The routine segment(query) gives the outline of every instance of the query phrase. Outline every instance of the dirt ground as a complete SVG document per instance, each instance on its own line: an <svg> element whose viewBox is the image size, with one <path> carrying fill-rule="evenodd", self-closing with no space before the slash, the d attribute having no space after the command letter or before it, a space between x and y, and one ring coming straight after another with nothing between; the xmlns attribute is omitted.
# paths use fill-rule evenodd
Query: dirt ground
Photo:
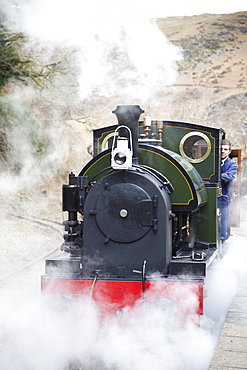
<svg viewBox="0 0 247 370"><path fill-rule="evenodd" d="M62 234L63 230L62 222L63 215L60 209L61 205L58 197L54 195L53 199L47 198L44 204L37 196L36 206L32 203L27 203L17 211L6 204L2 204L2 214L0 240L1 251L0 256L0 278L5 276L16 270L26 266L44 256L55 249L59 250L63 240ZM56 223L48 223L52 226L47 226L48 220L54 220Z"/></svg>

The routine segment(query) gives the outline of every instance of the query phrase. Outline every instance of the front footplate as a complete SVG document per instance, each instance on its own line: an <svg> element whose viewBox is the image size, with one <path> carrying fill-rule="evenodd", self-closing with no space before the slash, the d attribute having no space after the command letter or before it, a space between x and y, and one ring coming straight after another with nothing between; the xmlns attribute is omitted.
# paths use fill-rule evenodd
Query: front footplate
<svg viewBox="0 0 247 370"><path fill-rule="evenodd" d="M185 250L181 251L170 261L170 269L169 273L172 275L187 275L200 276L205 277L206 275L207 269L212 262L215 258L217 256L218 252L216 247L211 247L207 249L193 250L194 251Z"/></svg>

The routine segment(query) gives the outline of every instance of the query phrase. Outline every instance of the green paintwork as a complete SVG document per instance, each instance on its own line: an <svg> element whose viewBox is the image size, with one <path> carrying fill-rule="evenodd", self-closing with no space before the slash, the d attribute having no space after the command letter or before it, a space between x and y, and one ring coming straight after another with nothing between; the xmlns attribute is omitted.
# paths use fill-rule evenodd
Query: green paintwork
<svg viewBox="0 0 247 370"><path fill-rule="evenodd" d="M205 129L198 129L197 127L193 129L186 127L178 127L170 126L168 124L164 126L162 146L168 149L177 153L180 153L179 145L182 138L188 133L193 132L201 132L207 136L211 144L211 151L208 157L203 162L197 163L193 163L193 165L201 175L203 179L210 179L215 173L215 139L212 135L210 131L209 132L205 126ZM175 136L176 140L173 140Z"/></svg>
<svg viewBox="0 0 247 370"><path fill-rule="evenodd" d="M220 131L221 130L210 127L207 127L202 125L180 122L167 121L163 121L163 128L161 136L162 142L162 147L181 155L180 150L180 143L184 136L190 133L198 132L203 134L207 137L209 141L211 146L211 150L208 157L201 162L192 164L201 176L203 180L210 181L216 174L216 161L217 143L219 139ZM114 129L118 126L110 126L103 129L95 130L95 134L97 145L97 153L99 153L107 148L106 142L114 133ZM159 135L157 125L157 121L152 121L151 130L149 134L149 138L153 133L158 139ZM139 135L144 134L144 129L143 122L139 122Z"/></svg>
<svg viewBox="0 0 247 370"><path fill-rule="evenodd" d="M171 195L171 203L174 205L181 205L185 206L190 204L192 200L196 201L196 205L194 208L200 207L206 203L207 199L207 195L203 181L193 166L184 158L173 152L157 147L150 147L150 149L139 149L139 163L154 168L164 175L171 183L174 188L174 191ZM197 191L195 195L193 190ZM170 160L174 158L174 161Z"/></svg>
<svg viewBox="0 0 247 370"><path fill-rule="evenodd" d="M110 151L106 151L101 153L97 158L97 156L88 163L82 170L80 174L82 176L88 176L88 181L92 181L93 177L95 181L99 180L102 176L102 174L99 175L94 178L94 176L98 174L102 169L107 168L112 165L111 164L111 155Z"/></svg>
<svg viewBox="0 0 247 370"><path fill-rule="evenodd" d="M154 147L150 146L149 148L139 148L139 164L151 167L163 174L170 182L174 188L174 191L171 196L171 201L172 205L181 206L190 206L192 200L195 204L192 209L195 209L203 205L207 202L207 193L201 178L193 166L184 158L172 152L165 150L161 147ZM105 151L100 154L100 156L93 159L85 170L82 170L81 175L88 176L89 181L99 172L104 168L110 167L111 155L110 151ZM102 174L94 178L94 180L98 180L102 175Z"/></svg>
<svg viewBox="0 0 247 370"><path fill-rule="evenodd" d="M199 240L203 240L212 244L217 245L217 240L219 236L218 233L217 210L217 201L218 187L209 187L206 189L208 196L208 200L207 204L203 207L199 209L199 211L191 215L191 221L190 219L191 225L192 233L196 233L195 234ZM206 223L207 227L204 227Z"/></svg>

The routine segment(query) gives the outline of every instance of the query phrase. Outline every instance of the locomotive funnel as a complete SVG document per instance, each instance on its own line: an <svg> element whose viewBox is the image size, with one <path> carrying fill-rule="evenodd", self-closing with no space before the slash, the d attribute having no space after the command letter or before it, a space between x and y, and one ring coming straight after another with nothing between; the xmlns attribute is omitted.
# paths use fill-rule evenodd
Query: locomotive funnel
<svg viewBox="0 0 247 370"><path fill-rule="evenodd" d="M117 106L116 110L111 113L114 113L117 117L119 126L126 126L130 129L132 133L133 147L133 156L132 160L133 164L138 164L138 147L139 125L139 118L142 113L145 111L141 109L139 105L120 105L122 106ZM119 136L124 137L128 138L130 136L125 128L120 128L119 131Z"/></svg>

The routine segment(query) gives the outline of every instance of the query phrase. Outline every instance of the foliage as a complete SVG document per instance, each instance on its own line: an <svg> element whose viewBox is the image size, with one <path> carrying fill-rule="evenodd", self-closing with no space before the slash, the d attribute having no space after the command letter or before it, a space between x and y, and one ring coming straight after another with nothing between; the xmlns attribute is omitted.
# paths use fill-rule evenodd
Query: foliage
<svg viewBox="0 0 247 370"><path fill-rule="evenodd" d="M22 60L19 54L14 45L18 40L24 39L24 35L12 33L6 30L3 25L0 24L0 92L6 84L11 80L16 79L25 82L25 79L32 76L33 62L29 60Z"/></svg>
<svg viewBox="0 0 247 370"><path fill-rule="evenodd" d="M0 94L8 82L13 82L15 83L20 82L26 85L33 81L36 87L43 89L45 89L52 80L55 74L62 71L60 67L61 61L49 63L45 65L38 66L34 60L22 58L19 51L22 43L26 42L26 37L21 33L14 33L7 31L1 23L0 26Z"/></svg>
<svg viewBox="0 0 247 370"><path fill-rule="evenodd" d="M2 96L0 103L0 160L1 164L0 168L3 169L7 166L8 170L18 173L22 166L23 156L28 154L34 157L35 156L44 154L45 148L45 140L43 136L39 121L33 117L32 112L28 106L22 107L21 108L17 106L16 102L11 101L7 96Z"/></svg>
<svg viewBox="0 0 247 370"><path fill-rule="evenodd" d="M0 171L10 171L18 175L23 169L24 164L42 160L50 153L59 134L53 135L56 123L71 116L71 109L78 91L75 76L77 72L75 65L77 54L74 48L62 47L49 49L49 45L40 44L20 33L14 33L7 30L1 23L1 13L0 16Z"/></svg>

